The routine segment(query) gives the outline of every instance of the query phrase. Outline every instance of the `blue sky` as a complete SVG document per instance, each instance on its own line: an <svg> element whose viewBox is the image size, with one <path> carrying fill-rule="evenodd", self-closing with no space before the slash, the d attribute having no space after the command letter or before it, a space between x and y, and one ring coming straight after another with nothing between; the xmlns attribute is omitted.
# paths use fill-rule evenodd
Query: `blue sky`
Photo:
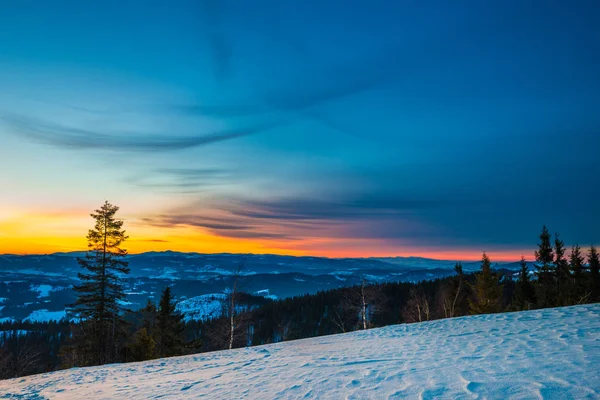
<svg viewBox="0 0 600 400"><path fill-rule="evenodd" d="M134 233L169 248L190 250L190 240L217 242L215 249L334 255L476 255L483 249L507 258L532 250L542 223L559 232L568 243L600 243L597 211L600 168L597 161L600 120L600 5L592 1L388 2L292 2L256 1L92 2L3 1L0 6L0 169L4 188L0 201L0 226L11 239L3 250L37 248L54 233L39 234L44 229L58 229L58 237L79 237L89 223L78 218L107 199L119 205ZM47 215L64 215L64 224L46 225Z"/></svg>

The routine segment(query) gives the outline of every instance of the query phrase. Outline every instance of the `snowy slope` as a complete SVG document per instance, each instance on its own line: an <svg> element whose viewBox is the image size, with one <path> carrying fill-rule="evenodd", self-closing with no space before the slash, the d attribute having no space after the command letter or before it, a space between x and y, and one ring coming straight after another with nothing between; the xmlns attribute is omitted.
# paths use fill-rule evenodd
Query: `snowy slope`
<svg viewBox="0 0 600 400"><path fill-rule="evenodd" d="M243 397L261 399L322 398L429 398L485 398L492 399L515 398L573 399L600 398L600 304L534 311L458 318L419 324L393 326L361 332L309 339L258 347L137 363L69 370L0 382L0 398L139 399L154 399L210 398L231 399Z"/></svg>

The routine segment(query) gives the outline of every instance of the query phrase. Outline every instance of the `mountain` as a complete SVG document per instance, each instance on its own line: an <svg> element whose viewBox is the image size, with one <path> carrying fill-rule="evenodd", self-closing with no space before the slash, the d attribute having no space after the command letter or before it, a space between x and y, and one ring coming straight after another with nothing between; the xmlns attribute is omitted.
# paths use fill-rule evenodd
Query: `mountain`
<svg viewBox="0 0 600 400"><path fill-rule="evenodd" d="M454 274L455 261L408 257L378 258L344 258L302 257L274 255L214 254L184 253L166 251L145 253L127 256L131 270L127 280L127 306L132 309L141 308L150 298L155 301L164 287L170 285L177 300L181 301L197 299L186 303L190 308L194 303L203 310L206 296L218 296L231 285L235 269L242 264L241 290L275 299L359 284L363 277L370 282L413 281L429 280ZM76 260L83 252L42 255L0 255L0 321L10 319L49 319L65 316L65 306L76 300L72 287L78 283L77 274L81 269ZM466 271L479 269L479 262L462 263ZM518 263L497 265L497 268L518 269ZM200 318L202 313L197 311L193 314Z"/></svg>
<svg viewBox="0 0 600 400"><path fill-rule="evenodd" d="M347 398L460 398L521 399L526 398L571 399L598 398L600 392L600 352L600 304L501 314L481 315L394 326L254 347L133 363L74 369L0 381L0 391L7 398L40 398L82 399L113 398L141 399L160 398L203 398L220 399L243 398L269 399L290 398L332 399Z"/></svg>

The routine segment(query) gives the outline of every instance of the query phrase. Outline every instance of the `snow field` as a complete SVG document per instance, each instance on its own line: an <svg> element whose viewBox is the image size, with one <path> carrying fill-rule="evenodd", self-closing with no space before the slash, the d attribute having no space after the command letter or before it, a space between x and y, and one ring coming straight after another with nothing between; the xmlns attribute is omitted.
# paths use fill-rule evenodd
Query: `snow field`
<svg viewBox="0 0 600 400"><path fill-rule="evenodd" d="M254 399L375 399L398 398L433 399L600 399L600 304L523 312L474 316L402 325L256 347L133 363L84 368L78 368L0 382L0 398L65 399L175 399L198 398L221 399L249 398Z"/></svg>

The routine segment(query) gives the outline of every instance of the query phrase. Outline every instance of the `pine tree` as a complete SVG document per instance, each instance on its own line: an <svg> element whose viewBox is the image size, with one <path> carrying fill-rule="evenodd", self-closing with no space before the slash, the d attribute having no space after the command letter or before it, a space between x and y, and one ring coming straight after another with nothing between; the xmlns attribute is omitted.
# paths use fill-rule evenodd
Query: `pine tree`
<svg viewBox="0 0 600 400"><path fill-rule="evenodd" d="M578 303L583 299L589 297L589 293L585 293L586 289L584 271L585 263L585 259L581 252L580 246L576 244L577 245L572 246L572 250L570 255L569 262L571 282L570 287L571 289L569 305Z"/></svg>
<svg viewBox="0 0 600 400"><path fill-rule="evenodd" d="M151 335L145 327L142 327L134 334L132 342L130 346L131 356L133 361L143 361L153 359L155 356L155 349L156 345L155 341Z"/></svg>
<svg viewBox="0 0 600 400"><path fill-rule="evenodd" d="M481 271L476 275L476 280L472 287L474 294L474 299L469 302L471 314L484 314L500 312L501 308L502 286L500 283L500 278L497 273L493 272L491 268L491 263L485 251L482 258Z"/></svg>
<svg viewBox="0 0 600 400"><path fill-rule="evenodd" d="M124 309L120 302L125 299L123 284L124 280L123 275L129 273L128 262L123 258L128 254L126 250L120 247L127 237L122 229L123 221L115 219L115 215L120 208L106 201L101 208L94 211L91 215L95 222L94 228L89 231L87 236L88 248L85 258L77 259L80 265L85 271L78 274L81 284L74 287L79 296L73 305L73 309L82 322L82 329L88 343L83 348L93 353L83 357L89 364L102 364L115 360L117 345L116 340L124 322L121 317Z"/></svg>
<svg viewBox="0 0 600 400"><path fill-rule="evenodd" d="M172 299L170 287L167 286L164 290L160 300L157 316L157 323L155 333L158 353L159 357L168 357L183 354L185 346L182 334L185 328L183 320L184 316L176 310L176 306Z"/></svg>
<svg viewBox="0 0 600 400"><path fill-rule="evenodd" d="M555 233L555 259L554 263L555 267L556 296L556 300L551 304L559 306L564 305L569 305L571 300L570 300L572 289L572 283L569 265L565 257L566 250L564 243L560 238L559 233Z"/></svg>
<svg viewBox="0 0 600 400"><path fill-rule="evenodd" d="M589 251L588 256L588 260L590 272L589 283L589 287L591 295L590 302L596 302L600 301L600 258L595 246L592 245Z"/></svg>
<svg viewBox="0 0 600 400"><path fill-rule="evenodd" d="M140 309L141 319L141 326L146 329L148 333L152 334L156 324L157 314L157 310L155 304L148 298L147 304L144 308Z"/></svg>
<svg viewBox="0 0 600 400"><path fill-rule="evenodd" d="M544 226L539 237L541 242L538 245L538 249L535 253L536 263L536 273L537 279L536 286L538 306L542 308L553 306L556 301L555 271L553 263L554 259L553 249L550 242L551 236L546 226Z"/></svg>
<svg viewBox="0 0 600 400"><path fill-rule="evenodd" d="M520 263L519 277L516 285L513 305L516 310L527 310L532 309L536 302L535 295L535 290L530 278L526 260L522 255Z"/></svg>

